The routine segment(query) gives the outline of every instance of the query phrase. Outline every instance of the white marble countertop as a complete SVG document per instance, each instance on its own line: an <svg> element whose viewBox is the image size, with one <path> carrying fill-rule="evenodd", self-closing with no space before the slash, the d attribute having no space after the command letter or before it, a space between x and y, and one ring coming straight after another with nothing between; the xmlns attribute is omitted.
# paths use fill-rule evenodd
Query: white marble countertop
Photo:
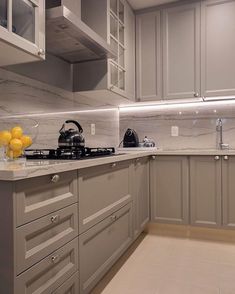
<svg viewBox="0 0 235 294"><path fill-rule="evenodd" d="M137 158L142 157L153 155L159 156L162 155L211 155L221 155L219 156L228 155L235 155L235 150L178 150L163 150L153 149L149 150L146 148L142 150L134 151L134 148L130 148L130 151L124 150L120 148L117 154L113 156L104 157L100 158L95 158L83 160L27 160L24 162L19 161L7 162L0 162L0 180L11 181L34 177L56 173L63 172L71 170L78 170L84 168L106 164L110 164L115 162L129 160Z"/></svg>

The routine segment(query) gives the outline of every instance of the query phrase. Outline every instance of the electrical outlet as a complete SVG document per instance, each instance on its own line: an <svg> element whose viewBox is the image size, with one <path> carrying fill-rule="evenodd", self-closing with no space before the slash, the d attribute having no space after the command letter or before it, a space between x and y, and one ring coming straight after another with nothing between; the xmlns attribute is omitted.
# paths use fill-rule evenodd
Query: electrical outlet
<svg viewBox="0 0 235 294"><path fill-rule="evenodd" d="M91 124L91 135L95 135L96 131L95 128L95 124Z"/></svg>
<svg viewBox="0 0 235 294"><path fill-rule="evenodd" d="M171 135L172 137L176 137L179 136L179 127L177 126L172 126L171 129Z"/></svg>

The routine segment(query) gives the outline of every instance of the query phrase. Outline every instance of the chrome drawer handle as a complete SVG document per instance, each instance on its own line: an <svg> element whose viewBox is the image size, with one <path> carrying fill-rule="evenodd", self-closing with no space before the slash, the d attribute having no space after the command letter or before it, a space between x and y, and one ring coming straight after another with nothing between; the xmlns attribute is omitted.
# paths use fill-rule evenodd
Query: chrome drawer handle
<svg viewBox="0 0 235 294"><path fill-rule="evenodd" d="M53 175L51 178L51 182L56 183L60 180L60 176L58 175Z"/></svg>
<svg viewBox="0 0 235 294"><path fill-rule="evenodd" d="M51 257L51 262L54 263L58 262L59 258L59 255L55 255Z"/></svg>
<svg viewBox="0 0 235 294"><path fill-rule="evenodd" d="M113 168L114 168L118 165L116 163L112 163L111 166Z"/></svg>
<svg viewBox="0 0 235 294"><path fill-rule="evenodd" d="M56 216L52 216L50 219L52 223L56 223L59 219L58 215L54 215Z"/></svg>
<svg viewBox="0 0 235 294"><path fill-rule="evenodd" d="M44 56L45 54L45 50L41 49L39 49L38 54L40 56Z"/></svg>
<svg viewBox="0 0 235 294"><path fill-rule="evenodd" d="M224 160L228 160L230 158L228 156L224 156Z"/></svg>
<svg viewBox="0 0 235 294"><path fill-rule="evenodd" d="M214 160L215 159L217 161L221 158L219 156L215 156Z"/></svg>
<svg viewBox="0 0 235 294"><path fill-rule="evenodd" d="M117 216L116 215L112 215L111 218L112 221L116 221L117 220Z"/></svg>
<svg viewBox="0 0 235 294"><path fill-rule="evenodd" d="M199 93L197 91L194 95L194 97L199 97Z"/></svg>
<svg viewBox="0 0 235 294"><path fill-rule="evenodd" d="M156 156L154 155L151 157L154 161L156 158Z"/></svg>

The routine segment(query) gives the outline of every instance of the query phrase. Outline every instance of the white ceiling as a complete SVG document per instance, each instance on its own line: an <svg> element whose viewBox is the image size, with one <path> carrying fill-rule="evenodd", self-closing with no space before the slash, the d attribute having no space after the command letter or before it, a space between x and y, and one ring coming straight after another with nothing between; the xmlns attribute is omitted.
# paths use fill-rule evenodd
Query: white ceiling
<svg viewBox="0 0 235 294"><path fill-rule="evenodd" d="M141 9L154 6L166 3L178 1L179 0L128 0L128 1L134 10Z"/></svg>

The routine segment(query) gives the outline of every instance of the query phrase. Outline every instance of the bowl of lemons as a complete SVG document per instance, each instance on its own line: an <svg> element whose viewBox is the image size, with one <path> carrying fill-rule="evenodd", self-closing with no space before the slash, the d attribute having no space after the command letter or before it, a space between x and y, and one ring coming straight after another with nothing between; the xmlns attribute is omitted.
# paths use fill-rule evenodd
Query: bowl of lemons
<svg viewBox="0 0 235 294"><path fill-rule="evenodd" d="M10 128L8 128L0 130L0 147L3 148L4 152L4 160L15 160L23 156L24 154L24 150L29 147L33 144L34 134L30 133L28 128L25 128L21 125L14 125Z"/></svg>

